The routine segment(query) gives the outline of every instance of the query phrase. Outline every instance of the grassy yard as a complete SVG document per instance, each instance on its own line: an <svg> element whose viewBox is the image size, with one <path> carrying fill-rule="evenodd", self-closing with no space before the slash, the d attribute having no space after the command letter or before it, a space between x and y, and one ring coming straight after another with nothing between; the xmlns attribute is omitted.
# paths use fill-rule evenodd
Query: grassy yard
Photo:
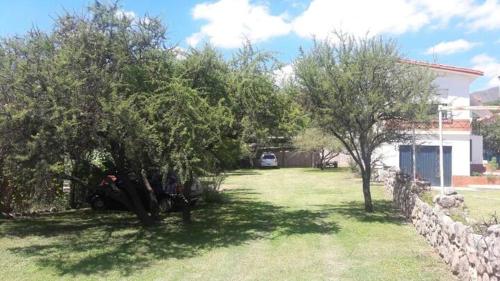
<svg viewBox="0 0 500 281"><path fill-rule="evenodd" d="M9 280L202 280L454 280L447 267L411 226L405 223L384 196L381 187L374 187L375 214L364 214L360 180L352 178L349 173L337 170L324 172L307 169L281 169L277 170L248 170L235 172L226 180L224 188L229 202L221 205L200 205L193 215L194 222L186 227L181 222L179 214L170 215L160 226L149 229L140 228L130 214L96 214L89 211L82 211L17 221L0 221L0 276Z"/></svg>
<svg viewBox="0 0 500 281"><path fill-rule="evenodd" d="M478 222L482 222L484 219L489 220L494 213L500 218L500 190L488 189L466 190L461 189L456 192L464 196L464 202L468 212L468 216ZM441 193L437 190L433 190L429 196L426 201L431 201L434 196L435 196Z"/></svg>
<svg viewBox="0 0 500 281"><path fill-rule="evenodd" d="M491 215L496 213L496 215L500 217L500 190L489 190L467 191L462 191L462 190L458 192L464 196L464 201L467 208L471 217L478 221L482 221L484 219L490 219Z"/></svg>

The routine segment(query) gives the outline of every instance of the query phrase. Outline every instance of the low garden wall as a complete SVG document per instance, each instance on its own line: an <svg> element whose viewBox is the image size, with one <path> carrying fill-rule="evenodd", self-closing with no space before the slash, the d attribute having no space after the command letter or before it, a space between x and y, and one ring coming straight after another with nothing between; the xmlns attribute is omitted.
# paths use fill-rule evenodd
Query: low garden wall
<svg viewBox="0 0 500 281"><path fill-rule="evenodd" d="M488 175L484 176L453 176L452 179L453 185L456 187L467 187L470 185L500 185L500 176Z"/></svg>
<svg viewBox="0 0 500 281"><path fill-rule="evenodd" d="M484 234L476 234L471 227L454 220L446 214L444 207L454 207L463 203L463 196L448 196L437 198L436 203L432 206L421 200L418 195L423 187L412 183L410 179L401 173L389 172L385 181L385 188L392 195L394 203L413 224L418 232L433 246L442 258L451 268L452 272L458 276L461 280L500 281L500 225L490 225Z"/></svg>

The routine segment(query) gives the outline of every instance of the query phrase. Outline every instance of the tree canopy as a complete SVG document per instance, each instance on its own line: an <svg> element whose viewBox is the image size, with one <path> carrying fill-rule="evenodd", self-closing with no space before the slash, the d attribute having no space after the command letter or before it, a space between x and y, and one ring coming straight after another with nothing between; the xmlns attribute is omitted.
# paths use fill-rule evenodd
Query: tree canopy
<svg viewBox="0 0 500 281"><path fill-rule="evenodd" d="M383 144L407 138L407 130L401 124L415 120L429 110L428 106L432 100L434 91L431 83L435 77L427 70L411 64L403 63L395 43L380 37L364 38L357 38L337 32L336 37L323 41L316 41L309 51L301 53L295 64L295 73L303 104L313 121L324 131L335 136L342 144L361 170L366 211L373 211L370 189L370 180L375 150Z"/></svg>

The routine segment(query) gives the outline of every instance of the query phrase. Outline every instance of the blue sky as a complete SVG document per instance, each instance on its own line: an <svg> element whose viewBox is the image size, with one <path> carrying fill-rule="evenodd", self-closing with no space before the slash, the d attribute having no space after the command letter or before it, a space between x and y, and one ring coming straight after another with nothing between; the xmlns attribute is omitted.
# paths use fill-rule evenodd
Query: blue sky
<svg viewBox="0 0 500 281"><path fill-rule="evenodd" d="M409 58L478 69L485 72L485 76L477 80L472 86L472 91L500 84L498 77L500 72L500 0L347 0L218 0L204 1L182 0L144 0L138 1L124 0L120 2L123 12L130 16L139 17L146 15L159 16L168 27L168 34L171 42L181 47L198 46L204 42L209 42L228 55L239 47L244 37L251 39L260 48L275 52L279 59L287 64L292 62L300 47L309 48L313 35L320 39L327 37L331 30L339 29L358 35L383 35L397 40L403 54ZM46 31L52 27L53 19L66 10L71 11L83 12L91 2L87 0L0 0L0 38L24 33L34 25Z"/></svg>

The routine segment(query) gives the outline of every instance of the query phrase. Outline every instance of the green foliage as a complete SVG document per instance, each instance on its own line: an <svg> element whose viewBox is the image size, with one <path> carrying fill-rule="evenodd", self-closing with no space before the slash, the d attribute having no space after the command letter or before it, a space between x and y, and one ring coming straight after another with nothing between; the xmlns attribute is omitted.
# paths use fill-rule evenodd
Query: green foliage
<svg viewBox="0 0 500 281"><path fill-rule="evenodd" d="M424 191L419 194L420 199L431 206L435 205L434 204L433 199L434 195L432 191Z"/></svg>
<svg viewBox="0 0 500 281"><path fill-rule="evenodd" d="M500 117L495 116L490 119L479 121L475 120L473 123L473 129L474 133L483 136L483 141L484 149L489 152L493 154L500 154Z"/></svg>
<svg viewBox="0 0 500 281"><path fill-rule="evenodd" d="M490 163L488 163L491 168L493 171L498 169L498 163L496 157L492 157L492 159L488 162Z"/></svg>
<svg viewBox="0 0 500 281"><path fill-rule="evenodd" d="M293 144L302 150L307 151L318 151L322 149L327 149L333 151L340 151L342 147L339 141L335 137L324 132L318 128L307 128L296 137Z"/></svg>
<svg viewBox="0 0 500 281"><path fill-rule="evenodd" d="M313 152L318 153L319 157L317 165L322 169L326 163L334 157L338 155L342 150L342 145L335 136L326 133L320 129L312 127L314 128L307 128L294 138L294 145L301 150L305 151L309 151Z"/></svg>
<svg viewBox="0 0 500 281"><path fill-rule="evenodd" d="M274 84L273 75L275 61L272 56L255 50L249 43L232 59L227 61L214 48L191 49L180 56L176 48L170 47L165 35L166 29L159 19L152 17L132 19L119 15L119 4L103 4L96 1L84 15L67 13L57 18L53 30L47 33L35 29L23 36L3 39L0 44L0 135L0 177L2 194L12 194L9 200L2 200L2 206L11 199L22 205L41 198L52 200L60 194L63 179L67 178L82 186L94 186L105 173L136 174L175 170L184 183L194 176L220 172L234 166L242 154L242 148L253 142L262 142L267 135L286 135L294 126L298 106Z"/></svg>

